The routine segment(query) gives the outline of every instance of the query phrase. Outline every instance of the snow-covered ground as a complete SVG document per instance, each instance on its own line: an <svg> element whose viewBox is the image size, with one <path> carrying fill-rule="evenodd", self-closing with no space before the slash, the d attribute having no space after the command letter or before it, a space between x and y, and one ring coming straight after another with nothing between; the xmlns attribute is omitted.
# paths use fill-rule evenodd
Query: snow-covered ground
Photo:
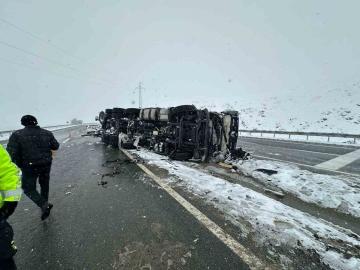
<svg viewBox="0 0 360 270"><path fill-rule="evenodd" d="M285 268L290 259L281 253L281 249L275 248L280 246L286 249L302 249L316 252L320 257L321 261L333 269L360 269L360 257L359 253L360 237L352 232L285 205L279 202L238 184L235 184L190 167L181 162L172 161L167 158L145 150L131 152L151 164L168 171L171 176L166 180L173 185L179 186L206 200L210 204L222 212L229 221L240 228L245 237L251 233L259 246L266 247L269 253L281 258ZM245 224L252 224L248 231Z"/></svg>
<svg viewBox="0 0 360 270"><path fill-rule="evenodd" d="M252 177L260 181L267 186L274 186L279 188L286 192L291 193L305 202L314 203L322 207L335 209L337 211L352 215L356 217L360 218L360 181L354 177L334 175L327 175L315 173L301 169L295 165L275 161L250 159L252 160L241 161L236 164L239 172ZM257 171L257 169L263 169L274 170L279 173L270 175Z"/></svg>
<svg viewBox="0 0 360 270"><path fill-rule="evenodd" d="M229 97L225 96L223 100L207 98L206 100L194 100L192 103L198 107L206 107L215 111L219 111L229 109L240 111L240 129L253 130L280 130L291 131L314 132L326 132L341 133L360 134L360 82L356 82L341 88L325 90L314 89L313 94L304 96L302 91L295 91L279 96L270 96L265 92L263 97L260 97L256 100L249 100L246 96L242 95Z"/></svg>

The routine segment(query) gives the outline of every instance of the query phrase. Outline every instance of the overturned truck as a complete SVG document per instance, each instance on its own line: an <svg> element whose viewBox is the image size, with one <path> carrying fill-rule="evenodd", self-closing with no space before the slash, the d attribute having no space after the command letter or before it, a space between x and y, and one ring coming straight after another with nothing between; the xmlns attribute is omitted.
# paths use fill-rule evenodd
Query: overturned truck
<svg viewBox="0 0 360 270"><path fill-rule="evenodd" d="M147 148L160 154L166 155L175 160L193 160L205 162L217 156L242 155L246 153L236 147L238 136L239 119L237 111L211 112L206 109L198 109L193 105L184 105L180 106L167 108L145 108L141 109L133 108L117 108L102 110L96 118L101 124L101 128L100 135L104 144L126 149L133 149L139 146Z"/></svg>

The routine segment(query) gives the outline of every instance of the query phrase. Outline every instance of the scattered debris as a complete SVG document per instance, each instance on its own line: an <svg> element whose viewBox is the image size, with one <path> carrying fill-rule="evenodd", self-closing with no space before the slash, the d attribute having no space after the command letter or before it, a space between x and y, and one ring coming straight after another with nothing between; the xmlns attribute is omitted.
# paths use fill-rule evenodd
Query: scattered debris
<svg viewBox="0 0 360 270"><path fill-rule="evenodd" d="M278 197L281 198L285 197L285 194L281 192L272 190L270 189L265 189L263 190L267 193L273 194Z"/></svg>
<svg viewBox="0 0 360 270"><path fill-rule="evenodd" d="M108 183L109 182L105 181L102 180L98 182L98 185L104 187L105 188Z"/></svg>
<svg viewBox="0 0 360 270"><path fill-rule="evenodd" d="M278 173L278 171L270 169L258 168L259 169L255 169L255 171L261 172L265 174L270 175L270 176Z"/></svg>

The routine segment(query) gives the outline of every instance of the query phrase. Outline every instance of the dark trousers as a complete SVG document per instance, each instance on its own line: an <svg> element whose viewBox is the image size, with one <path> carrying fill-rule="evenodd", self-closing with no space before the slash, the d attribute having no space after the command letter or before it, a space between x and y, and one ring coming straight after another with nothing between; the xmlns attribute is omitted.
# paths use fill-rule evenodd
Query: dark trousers
<svg viewBox="0 0 360 270"><path fill-rule="evenodd" d="M3 270L17 270L17 268L15 262L13 258L9 258L11 259L4 260L0 260L0 269Z"/></svg>
<svg viewBox="0 0 360 270"><path fill-rule="evenodd" d="M15 270L17 269L15 263L12 257L16 254L16 250L13 244L13 232L12 228L8 222L6 220L2 219L1 221L0 219L0 269L3 270Z"/></svg>
<svg viewBox="0 0 360 270"><path fill-rule="evenodd" d="M22 187L26 195L37 205L41 207L48 201L49 191L50 172L51 168L51 164L47 165L39 166L28 168L22 168ZM40 193L36 190L37 179L39 179L40 189Z"/></svg>

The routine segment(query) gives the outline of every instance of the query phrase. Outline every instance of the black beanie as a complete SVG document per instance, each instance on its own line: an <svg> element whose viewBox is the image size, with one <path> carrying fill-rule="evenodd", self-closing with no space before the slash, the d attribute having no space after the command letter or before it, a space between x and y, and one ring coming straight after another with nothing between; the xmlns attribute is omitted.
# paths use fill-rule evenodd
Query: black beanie
<svg viewBox="0 0 360 270"><path fill-rule="evenodd" d="M26 115L21 118L21 124L26 127L27 126L36 126L38 124L37 120L34 116L30 115Z"/></svg>

